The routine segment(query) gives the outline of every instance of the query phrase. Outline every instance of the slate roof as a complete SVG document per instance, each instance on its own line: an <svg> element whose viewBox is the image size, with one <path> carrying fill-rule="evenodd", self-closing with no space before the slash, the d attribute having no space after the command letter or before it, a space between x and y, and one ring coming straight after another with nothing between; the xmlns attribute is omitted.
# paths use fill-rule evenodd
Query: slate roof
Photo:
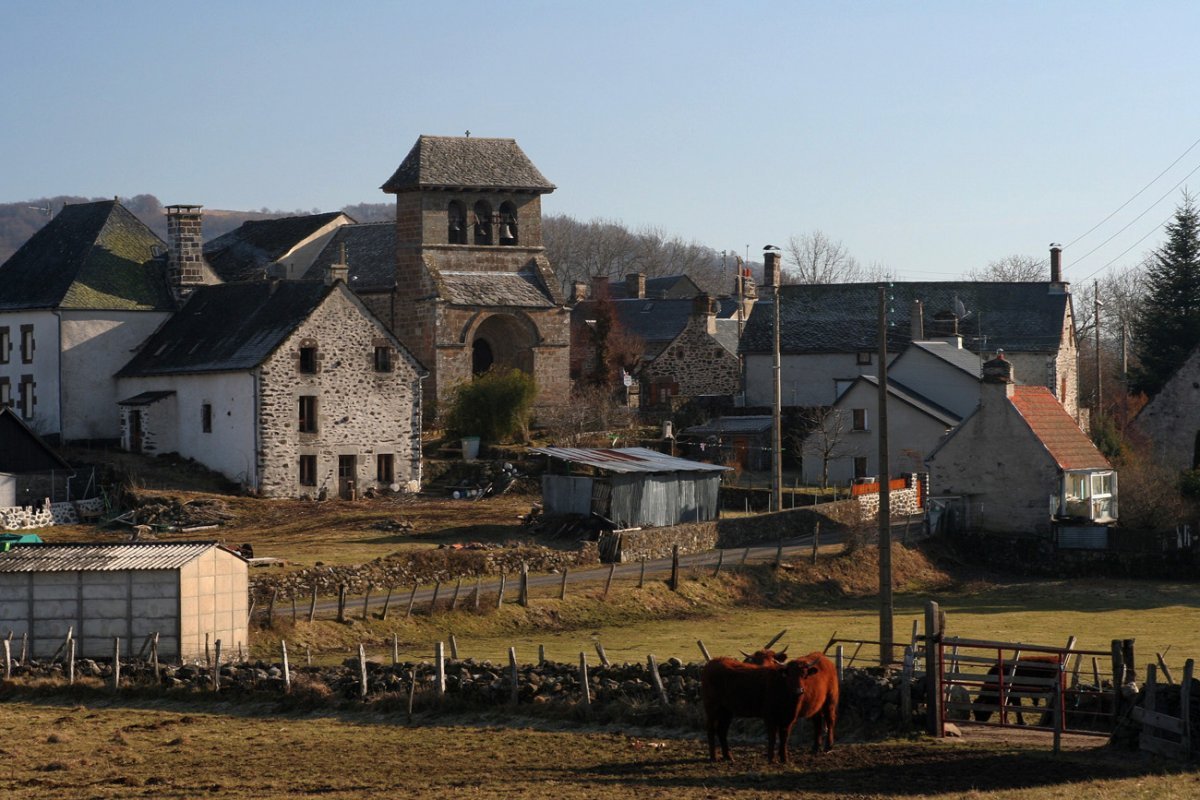
<svg viewBox="0 0 1200 800"><path fill-rule="evenodd" d="M957 298L967 313L958 324L966 346L972 350L1053 353L1059 348L1069 296L1066 292L1051 291L1052 284L1041 282L1011 283L1001 282L897 282L891 285L888 342L889 351L900 352L911 340L910 313L914 299L923 301L925 336L933 335L936 314L955 311ZM791 354L864 351L877 349L878 285L860 283L854 284L792 285L781 287L781 350ZM772 297L760 298L753 307L741 344L743 354L770 353L772 345L773 318Z"/></svg>
<svg viewBox="0 0 1200 800"><path fill-rule="evenodd" d="M1111 465L1048 389L1043 386L1028 386L1016 385L1010 402L1029 426L1062 470L1111 469Z"/></svg>
<svg viewBox="0 0 1200 800"><path fill-rule="evenodd" d="M345 245L346 262L349 268L349 286L357 292L377 292L388 291L395 287L396 254L395 223L391 222L345 224L338 228L334 235L316 257L310 267L302 277L307 280L323 280L326 268L340 260L341 245Z"/></svg>
<svg viewBox="0 0 1200 800"><path fill-rule="evenodd" d="M979 355L965 348L960 348L946 342L936 341L914 341L911 346L930 354L976 378L980 378L982 366Z"/></svg>
<svg viewBox="0 0 1200 800"><path fill-rule="evenodd" d="M716 319L716 332L714 336L718 343L735 356L738 352L739 339L738 335L739 323L736 319Z"/></svg>
<svg viewBox="0 0 1200 800"><path fill-rule="evenodd" d="M431 188L476 189L505 189L543 193L553 191L556 187L546 179L528 158L513 139L426 136L422 134L394 173L382 187L383 192L394 193Z"/></svg>
<svg viewBox="0 0 1200 800"><path fill-rule="evenodd" d="M172 390L162 390L160 391L146 391L130 397L123 400L119 400L117 404L123 406L146 406L175 395L177 393Z"/></svg>
<svg viewBox="0 0 1200 800"><path fill-rule="evenodd" d="M672 299L629 298L612 300L619 323L623 329L649 345L664 345L677 337L683 330L693 312L693 299ZM727 334L722 334L721 321L737 310L736 300L729 298L714 298L718 306L718 341L725 345ZM593 301L585 301L576 304L572 311L573 324L583 325L586 319L593 318ZM733 352L737 352L735 345Z"/></svg>
<svg viewBox="0 0 1200 800"><path fill-rule="evenodd" d="M537 277L533 272L523 271L518 273L500 272L463 272L439 271L437 275L442 289L440 296L451 304L466 305L549 308L555 305L541 288Z"/></svg>
<svg viewBox="0 0 1200 800"><path fill-rule="evenodd" d="M116 200L68 205L24 244L0 268L0 311L24 309L172 310L175 306L166 275L166 244Z"/></svg>
<svg viewBox="0 0 1200 800"><path fill-rule="evenodd" d="M315 281L264 281L199 287L189 297L185 305L144 344L136 356L117 373L117 377L130 377L246 370L256 367L304 320L317 308L333 288Z"/></svg>
<svg viewBox="0 0 1200 800"><path fill-rule="evenodd" d="M761 415L742 415L740 416L721 416L703 424L689 427L682 431L681 435L696 436L730 433L765 433L770 431L773 425L771 416Z"/></svg>
<svg viewBox="0 0 1200 800"><path fill-rule="evenodd" d="M222 280L228 282L262 279L265 275L266 267L285 255L294 247L343 214L339 211L318 214L286 217L276 219L247 221L237 228L205 244L203 248L205 259Z"/></svg>
<svg viewBox="0 0 1200 800"><path fill-rule="evenodd" d="M673 292L677 297L692 297L700 293L700 289L687 274L652 277L647 277L645 283L645 298L665 298ZM626 284L622 281L609 281L609 296L614 299L626 299L631 297L627 290Z"/></svg>
<svg viewBox="0 0 1200 800"><path fill-rule="evenodd" d="M169 543L132 543L110 544L74 543L16 543L5 553L0 553L0 573L147 570L179 569L200 556L219 546L216 542L173 542ZM224 551L235 557L241 559L240 554Z"/></svg>
<svg viewBox="0 0 1200 800"><path fill-rule="evenodd" d="M49 446L8 406L0 406L0 473L19 474L71 469L69 465Z"/></svg>
<svg viewBox="0 0 1200 800"><path fill-rule="evenodd" d="M957 414L904 385L892 380L888 380L888 394L946 424L948 428L958 425L962 418ZM879 383L877 376L867 375L861 375L855 380L870 384L877 389ZM834 405L839 405L842 398L847 397L847 392L843 392Z"/></svg>

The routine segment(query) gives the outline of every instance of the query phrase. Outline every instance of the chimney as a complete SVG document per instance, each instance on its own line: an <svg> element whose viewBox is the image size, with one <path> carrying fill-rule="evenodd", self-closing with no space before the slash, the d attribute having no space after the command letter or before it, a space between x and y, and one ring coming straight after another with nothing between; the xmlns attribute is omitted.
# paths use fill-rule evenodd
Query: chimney
<svg viewBox="0 0 1200 800"><path fill-rule="evenodd" d="M781 285L781 256L779 252L775 251L768 251L764 253L764 285L767 287L777 287Z"/></svg>
<svg viewBox="0 0 1200 800"><path fill-rule="evenodd" d="M184 300L195 287L203 284L204 278L201 227L202 205L172 205L166 207L168 242L168 279L171 290L178 300Z"/></svg>
<svg viewBox="0 0 1200 800"><path fill-rule="evenodd" d="M338 262L328 265L325 272L324 279L325 285L330 286L339 280L344 283L348 283L349 279L349 268L346 262L345 245L343 241L340 246Z"/></svg>
<svg viewBox="0 0 1200 800"><path fill-rule="evenodd" d="M693 303L692 314L694 318L702 319L705 325L706 331L710 334L716 334L716 302L706 293L697 294L693 299Z"/></svg>
<svg viewBox="0 0 1200 800"><path fill-rule="evenodd" d="M646 295L646 277L644 272L627 274L625 278L626 293L629 298L643 299Z"/></svg>
<svg viewBox="0 0 1200 800"><path fill-rule="evenodd" d="M923 312L923 302L917 298L912 301L912 306L910 314L911 336L911 341L921 341L925 339Z"/></svg>
<svg viewBox="0 0 1200 800"><path fill-rule="evenodd" d="M1062 283L1061 266L1061 259L1062 245L1053 242L1050 246L1050 283Z"/></svg>
<svg viewBox="0 0 1200 800"><path fill-rule="evenodd" d="M1012 364L1004 358L1003 350L998 350L995 358L984 363L982 367L981 402L986 403L989 396L1002 396L1009 399L1013 393L1014 378Z"/></svg>
<svg viewBox="0 0 1200 800"><path fill-rule="evenodd" d="M593 276L591 280L592 282L592 290L591 294L593 300L607 299L609 296L609 280L607 276Z"/></svg>
<svg viewBox="0 0 1200 800"><path fill-rule="evenodd" d="M573 281L570 298L570 302L573 304L586 300L588 297L588 287L587 283L580 281Z"/></svg>

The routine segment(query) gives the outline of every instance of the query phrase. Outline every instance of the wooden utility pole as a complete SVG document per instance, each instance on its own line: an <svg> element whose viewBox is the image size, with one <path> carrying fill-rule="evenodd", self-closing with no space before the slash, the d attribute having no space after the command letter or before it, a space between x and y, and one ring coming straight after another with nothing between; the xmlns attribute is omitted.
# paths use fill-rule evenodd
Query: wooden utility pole
<svg viewBox="0 0 1200 800"><path fill-rule="evenodd" d="M1095 353L1095 404L1093 413L1097 416L1101 415L1102 401L1101 352L1101 337L1100 310L1103 305L1099 296L1098 279L1094 283L1094 327Z"/></svg>
<svg viewBox="0 0 1200 800"><path fill-rule="evenodd" d="M772 281L774 326L773 335L773 395L772 418L772 448L773 452L772 469L772 506L775 511L781 511L782 487L782 450L781 413L781 346L780 295L781 269L775 268L774 263L768 267L774 277ZM777 263L781 256L776 248L773 252L766 252L764 260L770 260Z"/></svg>
<svg viewBox="0 0 1200 800"><path fill-rule="evenodd" d="M892 662L893 616L890 511L890 484L887 405L887 358L888 286L882 283L879 287L878 327L878 455L879 465L878 472L879 490L878 535L880 582L880 660L884 667Z"/></svg>

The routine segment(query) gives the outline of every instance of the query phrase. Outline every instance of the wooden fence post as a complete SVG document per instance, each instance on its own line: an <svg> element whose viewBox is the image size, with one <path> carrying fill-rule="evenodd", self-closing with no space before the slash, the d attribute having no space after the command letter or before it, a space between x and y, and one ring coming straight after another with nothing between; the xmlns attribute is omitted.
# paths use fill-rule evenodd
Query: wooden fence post
<svg viewBox="0 0 1200 800"><path fill-rule="evenodd" d="M595 647L602 666L606 668L610 666L609 660L608 660L603 646L601 642L597 641Z"/></svg>
<svg viewBox="0 0 1200 800"><path fill-rule="evenodd" d="M116 692L119 688L120 680L120 670L121 666L120 659L120 637L114 637L114 652L112 670L112 691Z"/></svg>
<svg viewBox="0 0 1200 800"><path fill-rule="evenodd" d="M416 684L416 670L415 667L409 673L410 686L407 701L407 720L410 725L413 719L413 708L415 696Z"/></svg>
<svg viewBox="0 0 1200 800"><path fill-rule="evenodd" d="M912 719L911 686L915 663L915 648L911 645L905 648L903 660L903 667L901 675L900 694L901 724L904 729L911 727Z"/></svg>
<svg viewBox="0 0 1200 800"><path fill-rule="evenodd" d="M311 645L307 643L305 647L306 664L307 668L312 666Z"/></svg>
<svg viewBox="0 0 1200 800"><path fill-rule="evenodd" d="M717 577L720 573L723 565L723 560L724 550L719 548L718 553L718 558L716 566L714 570L713 577Z"/></svg>
<svg viewBox="0 0 1200 800"><path fill-rule="evenodd" d="M435 613L437 604L439 598L441 585L441 580L436 580L429 612L431 616Z"/></svg>
<svg viewBox="0 0 1200 800"><path fill-rule="evenodd" d="M711 656L709 652L704 644L702 640L697 640L697 644L706 662L711 660Z"/></svg>
<svg viewBox="0 0 1200 800"><path fill-rule="evenodd" d="M450 648L451 652L451 658L458 661L459 657L457 643L455 635L451 634L449 637Z"/></svg>
<svg viewBox="0 0 1200 800"><path fill-rule="evenodd" d="M347 589L345 582L338 585L337 612L336 620L340 623L345 623L345 609Z"/></svg>
<svg viewBox="0 0 1200 800"><path fill-rule="evenodd" d="M932 735L940 737L944 736L942 721L942 695L940 683L942 675L941 654L942 626L943 622L938 603L934 601L927 601L925 611L925 633L927 692L927 722L928 730Z"/></svg>
<svg viewBox="0 0 1200 800"><path fill-rule="evenodd" d="M1058 672L1056 677L1055 683L1051 694L1052 710L1051 714L1053 730L1053 754L1058 755L1061 751L1061 741L1064 725L1064 720L1062 710L1062 673Z"/></svg>
<svg viewBox="0 0 1200 800"><path fill-rule="evenodd" d="M11 680L12 674L12 666L11 643L7 638L3 640L5 671L5 681Z"/></svg>
<svg viewBox="0 0 1200 800"><path fill-rule="evenodd" d="M308 622L311 623L314 621L315 617L317 601L317 584L313 582L312 587L311 600L308 615Z"/></svg>
<svg viewBox="0 0 1200 800"><path fill-rule="evenodd" d="M750 546L746 546L743 551L740 561L740 566L744 566L746 564L750 550Z"/></svg>
<svg viewBox="0 0 1200 800"><path fill-rule="evenodd" d="M1114 731L1121 714L1122 694L1121 690L1125 682L1125 669L1124 665L1121 639L1112 639L1111 644L1112 688L1113 693Z"/></svg>
<svg viewBox="0 0 1200 800"><path fill-rule="evenodd" d="M782 566L783 558L783 544L784 540L781 532L778 538L776 555L775 559L774 566L777 569Z"/></svg>
<svg viewBox="0 0 1200 800"><path fill-rule="evenodd" d="M474 591L473 602L473 610L478 614L480 607L481 585L482 580L481 576L477 576L477 580Z"/></svg>
<svg viewBox="0 0 1200 800"><path fill-rule="evenodd" d="M67 659L68 657L67 667L68 685L73 685L75 680L75 658L76 650L75 639L70 639L67 644ZM157 668L156 673L157 676Z"/></svg>
<svg viewBox="0 0 1200 800"><path fill-rule="evenodd" d="M500 578L496 603L496 608L498 609L502 607L506 583L506 574L502 571L500 574Z"/></svg>
<svg viewBox="0 0 1200 800"><path fill-rule="evenodd" d="M821 520L816 520L814 528L812 543L811 561L813 564L817 563L818 555L821 524Z"/></svg>
<svg viewBox="0 0 1200 800"><path fill-rule="evenodd" d="M393 667L397 666L399 660L398 635L395 631L392 636L392 665Z"/></svg>
<svg viewBox="0 0 1200 800"><path fill-rule="evenodd" d="M444 643L440 641L436 643L435 658L436 682L436 690L439 698L444 697L446 685L445 676L445 664Z"/></svg>
<svg viewBox="0 0 1200 800"><path fill-rule="evenodd" d="M843 679L844 669L844 654L843 645L837 644L835 652L835 668L840 685Z"/></svg>
<svg viewBox="0 0 1200 800"><path fill-rule="evenodd" d="M364 621L368 619L370 597L373 588L373 584L368 583L365 592L361 617Z"/></svg>
<svg viewBox="0 0 1200 800"><path fill-rule="evenodd" d="M518 603L523 607L528 607L529 601L528 578L528 568L524 560L521 564L519 579L519 594Z"/></svg>
<svg viewBox="0 0 1200 800"><path fill-rule="evenodd" d="M278 593L278 589L273 589L273 590L269 600L267 623L268 629L273 629L274 625L275 605Z"/></svg>
<svg viewBox="0 0 1200 800"><path fill-rule="evenodd" d="M290 591L291 611L291 620L294 626L298 619L297 600L294 591Z"/></svg>
<svg viewBox="0 0 1200 800"><path fill-rule="evenodd" d="M215 639L214 652L215 657L212 672L211 670L212 684L213 691L219 691L220 687L220 671L222 643L221 639Z"/></svg>
<svg viewBox="0 0 1200 800"><path fill-rule="evenodd" d="M616 567L616 563L612 563L606 580L602 597L607 598L612 582Z"/></svg>
<svg viewBox="0 0 1200 800"><path fill-rule="evenodd" d="M206 665L211 668L211 664L212 660L210 648L210 635L207 631L205 634L205 659Z"/></svg>
<svg viewBox="0 0 1200 800"><path fill-rule="evenodd" d="M519 704L519 671L514 647L509 646L509 656L510 676L512 684L510 699L513 705Z"/></svg>
<svg viewBox="0 0 1200 800"><path fill-rule="evenodd" d="M543 644L539 644L538 649L538 662L539 666L546 664L545 647Z"/></svg>
<svg viewBox="0 0 1200 800"><path fill-rule="evenodd" d="M365 701L368 694L368 678L364 643L360 642L358 648L358 656L360 676L360 697Z"/></svg>
<svg viewBox="0 0 1200 800"><path fill-rule="evenodd" d="M380 618L381 620L386 621L389 612L390 604L392 598L394 587L391 583L389 583L388 590L382 610Z"/></svg>
<svg viewBox="0 0 1200 800"><path fill-rule="evenodd" d="M567 582L569 569L564 565L561 579L559 597L560 600L565 600L566 598Z"/></svg>
<svg viewBox="0 0 1200 800"><path fill-rule="evenodd" d="M407 607L405 617L406 619L410 618L412 613L416 595L418 588L418 582L414 581Z"/></svg>
<svg viewBox="0 0 1200 800"><path fill-rule="evenodd" d="M291 687L290 668L286 640L281 639L281 646L282 668L284 683L284 689L285 693L290 693Z"/></svg>
<svg viewBox="0 0 1200 800"><path fill-rule="evenodd" d="M639 579L638 583L637 588L641 589L644 588L645 578L646 563L646 559L643 557L640 561L640 566Z"/></svg>
<svg viewBox="0 0 1200 800"><path fill-rule="evenodd" d="M579 680L581 688L581 700L585 710L590 709L590 688L585 653L581 651L579 655Z"/></svg>
<svg viewBox="0 0 1200 800"><path fill-rule="evenodd" d="M662 681L655 658L653 654L648 654L648 669L659 700L663 706L670 706L669 699Z"/></svg>
<svg viewBox="0 0 1200 800"><path fill-rule="evenodd" d="M1180 686L1181 728L1181 737L1180 748L1183 753L1191 753L1192 734L1190 721L1191 715L1188 710L1191 706L1191 697L1194 668L1194 659L1187 659L1185 663Z"/></svg>
<svg viewBox="0 0 1200 800"><path fill-rule="evenodd" d="M1135 638L1131 638L1122 640L1122 651L1127 680L1132 681L1136 681L1137 677L1137 672L1135 664L1134 651Z"/></svg>
<svg viewBox="0 0 1200 800"><path fill-rule="evenodd" d="M28 632L26 631L22 633L21 646L20 662L23 666L27 663L28 657L28 647L29 641Z"/></svg>
<svg viewBox="0 0 1200 800"><path fill-rule="evenodd" d="M1155 655L1159 670L1169 685L1173 685L1174 681L1173 677L1161 653L1156 652Z"/></svg>
<svg viewBox="0 0 1200 800"><path fill-rule="evenodd" d="M450 604L450 610L452 612L456 610L462 584L462 578L460 575L457 580Z"/></svg>
<svg viewBox="0 0 1200 800"><path fill-rule="evenodd" d="M159 632L154 632L151 647L151 653L152 665L154 680L157 685L160 681L159 646ZM72 644L69 649L72 654L74 653L74 648Z"/></svg>
<svg viewBox="0 0 1200 800"><path fill-rule="evenodd" d="M671 573L669 583L669 587L671 591L678 591L679 563L679 547L677 543L672 546L672 556Z"/></svg>

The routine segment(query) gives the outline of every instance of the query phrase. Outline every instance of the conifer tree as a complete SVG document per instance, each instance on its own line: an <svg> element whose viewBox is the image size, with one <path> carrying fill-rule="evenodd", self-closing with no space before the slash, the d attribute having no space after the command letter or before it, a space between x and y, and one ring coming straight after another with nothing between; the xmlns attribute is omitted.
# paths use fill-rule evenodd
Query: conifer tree
<svg viewBox="0 0 1200 800"><path fill-rule="evenodd" d="M1147 294L1141 311L1135 323L1135 344L1141 364L1135 376L1135 388L1149 395L1155 395L1200 342L1200 213L1191 194L1185 191L1182 203L1177 207L1174 219L1166 226L1167 240L1153 255L1146 273Z"/></svg>

